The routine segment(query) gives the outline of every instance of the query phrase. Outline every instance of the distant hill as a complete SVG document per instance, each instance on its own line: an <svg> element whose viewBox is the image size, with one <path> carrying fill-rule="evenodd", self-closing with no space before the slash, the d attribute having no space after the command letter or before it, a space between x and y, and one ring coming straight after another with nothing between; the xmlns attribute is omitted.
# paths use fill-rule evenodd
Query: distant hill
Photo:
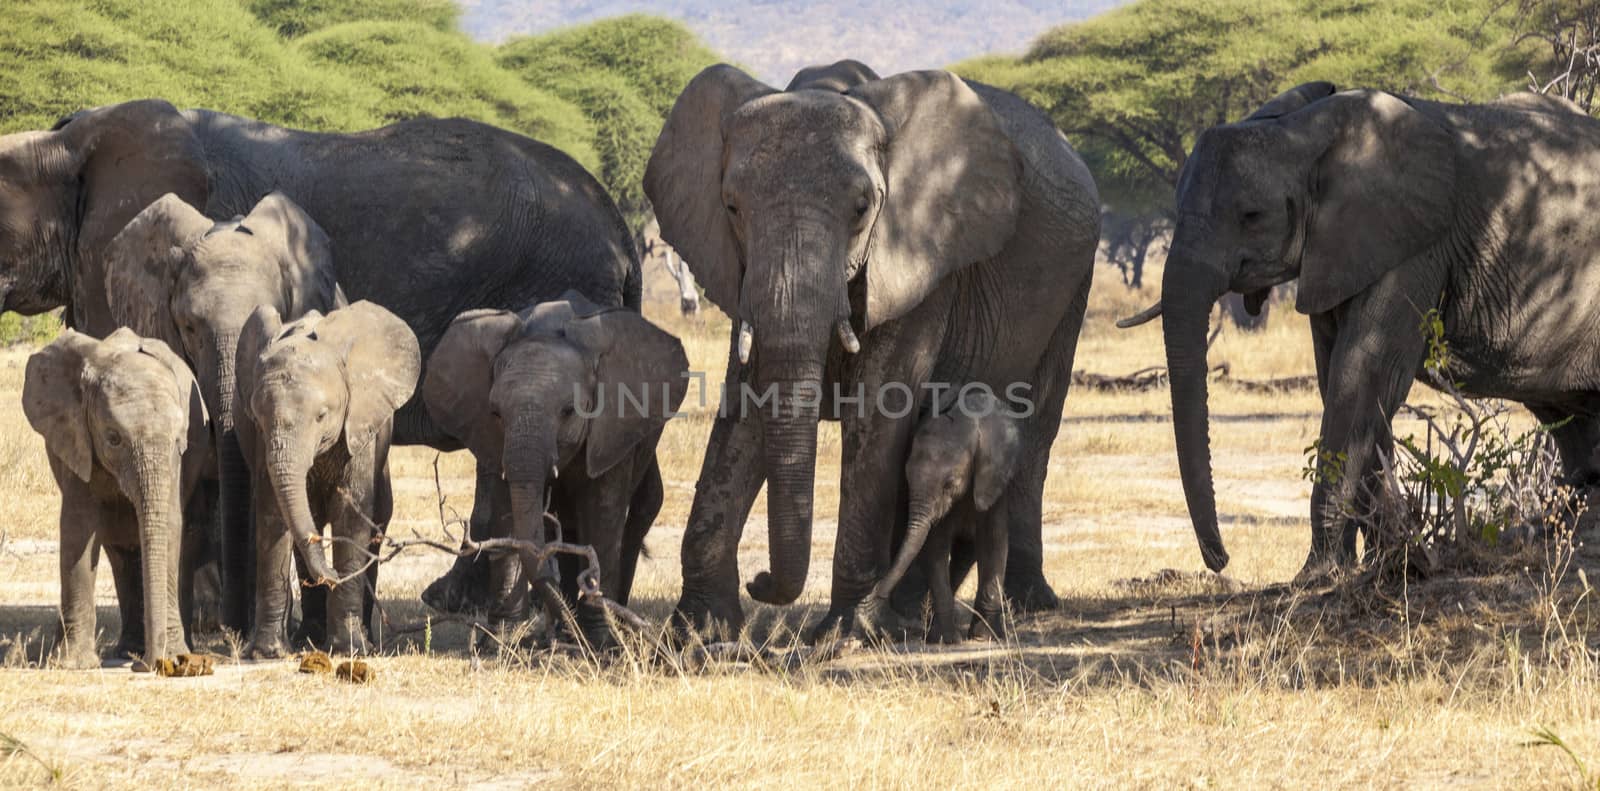
<svg viewBox="0 0 1600 791"><path fill-rule="evenodd" d="M993 53L1021 54L1034 38L1055 26L1125 4L1126 0L815 0L540 0L457 0L464 10L460 27L477 40L495 43L513 37L626 13L641 12L670 17L686 24L713 49L754 71L757 76L781 87L800 67L850 57L861 59L884 75L912 69L940 67L974 56Z"/></svg>

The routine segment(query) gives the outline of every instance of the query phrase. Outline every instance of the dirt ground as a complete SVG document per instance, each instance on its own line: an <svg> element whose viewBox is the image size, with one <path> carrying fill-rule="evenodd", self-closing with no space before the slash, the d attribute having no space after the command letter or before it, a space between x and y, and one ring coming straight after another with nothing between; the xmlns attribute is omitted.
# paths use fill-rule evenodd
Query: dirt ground
<svg viewBox="0 0 1600 791"><path fill-rule="evenodd" d="M57 624L56 495L39 439L27 427L17 402L27 350L0 353L0 665L0 785L311 787L339 786L488 788L823 784L874 787L1595 787L1600 774L1600 678L1590 581L1600 570L1592 550L1525 549L1517 561L1380 595L1345 588L1290 590L1309 541L1305 448L1316 435L1320 405L1312 391L1269 396L1218 386L1212 405L1217 497L1232 560L1225 579L1203 573L1178 482L1165 389L1136 393L1073 392L1046 486L1046 572L1064 599L1060 611L1015 621L1007 643L861 648L833 660L778 670L732 661L695 671L659 662L637 645L602 666L572 656L477 657L468 649L470 626L429 612L417 595L450 561L426 549L404 554L381 570L379 587L386 626L371 685L297 673L296 662L238 662L236 641L212 636L199 646L219 658L215 676L166 680L118 668L73 672L52 669L47 658ZM633 609L656 625L668 616L680 585L679 552L711 406L669 425L661 447L668 497L637 579ZM404 448L393 454L398 509L389 535L442 537L439 512L466 514L471 504L470 457ZM746 601L752 633L784 646L788 631L818 617L826 606L839 478L837 429L822 428L812 569L802 602L783 611ZM1158 325L1120 332L1110 326L1153 295L1129 293L1102 269L1075 368L1120 375L1162 363ZM1313 370L1306 322L1282 305L1261 334L1224 331L1212 353L1245 379L1301 375ZM646 311L685 340L693 364L719 379L727 321L713 310L686 319L665 299ZM741 576L766 568L765 503L758 503L740 546ZM113 641L117 618L109 571L101 570L98 593L103 644Z"/></svg>

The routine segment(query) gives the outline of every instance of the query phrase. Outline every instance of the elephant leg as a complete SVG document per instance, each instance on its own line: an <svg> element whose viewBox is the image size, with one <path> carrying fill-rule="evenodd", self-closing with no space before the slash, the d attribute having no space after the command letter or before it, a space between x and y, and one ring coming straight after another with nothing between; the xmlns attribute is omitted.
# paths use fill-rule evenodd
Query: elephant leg
<svg viewBox="0 0 1600 791"><path fill-rule="evenodd" d="M1582 487L1600 484L1600 470L1596 470L1595 455L1600 446L1600 420L1593 416L1573 414L1567 410L1542 404L1528 403L1527 407L1541 424L1557 426L1550 431L1556 443L1562 464L1565 481L1569 486Z"/></svg>
<svg viewBox="0 0 1600 791"><path fill-rule="evenodd" d="M1434 304L1444 279L1442 269L1421 264L1396 270L1373 287L1335 309L1336 330L1324 369L1324 412L1320 431L1321 471L1314 482L1311 500L1312 546L1299 578L1305 580L1355 560L1355 525L1349 518L1353 506L1357 507L1382 484L1372 473L1379 468L1378 454L1392 445L1391 420L1408 395L1427 355L1427 340L1420 327L1422 306Z"/></svg>
<svg viewBox="0 0 1600 791"><path fill-rule="evenodd" d="M1004 590L1004 581L1009 546L1005 532L1009 526L1009 517L1006 513L1007 505L1003 497L987 512L977 516L976 543L978 555L978 584L974 605L975 612L969 628L968 639L1002 639L1006 633L1004 621L1006 598Z"/></svg>
<svg viewBox="0 0 1600 791"><path fill-rule="evenodd" d="M201 479L184 510L183 532L180 542L180 606L181 620L190 635L217 631L223 624L223 596L219 540L219 493L216 481Z"/></svg>
<svg viewBox="0 0 1600 791"><path fill-rule="evenodd" d="M361 496L352 496L337 513L330 532L343 540L333 542L332 552L334 568L340 579L345 581L329 591L323 588L327 605L325 627L328 649L333 653L364 654L370 651L364 624L369 596L364 568L370 557L373 539L378 533L373 526L377 521L371 518L374 495L368 492Z"/></svg>
<svg viewBox="0 0 1600 791"><path fill-rule="evenodd" d="M808 635L813 642L834 631L845 631L856 622L855 607L870 594L877 581L892 565L892 526L906 522L904 499L904 465L915 424L916 409L899 416L896 401L889 410L870 409L867 417L845 415L840 494L840 516L832 567L830 610ZM931 588L937 588L937 580L927 581ZM867 384L870 399L875 386Z"/></svg>
<svg viewBox="0 0 1600 791"><path fill-rule="evenodd" d="M726 390L713 425L699 477L681 552L683 591L671 617L674 630L680 638L691 632L715 639L734 638L744 626L737 555L739 543L750 511L765 479L762 426L756 409L746 409L739 389L746 371L730 351Z"/></svg>
<svg viewBox="0 0 1600 791"><path fill-rule="evenodd" d="M255 613L248 656L255 659L279 658L289 653L285 641L291 586L295 586L297 577L293 568L293 543L279 510L272 487L264 475L257 475L251 491L254 500L256 559Z"/></svg>
<svg viewBox="0 0 1600 791"><path fill-rule="evenodd" d="M307 565L298 548L291 551L299 593L301 618L291 640L298 646L312 646L322 648L328 647L329 590L326 586L315 585Z"/></svg>
<svg viewBox="0 0 1600 791"><path fill-rule="evenodd" d="M1072 301L1046 345L1036 372L1032 390L1024 395L1032 401L1033 412L1024 425L1024 450L1019 466L1002 499L1011 506L1004 510L1009 521L1007 530L1008 560L1005 569L1005 593L1015 611L1022 613L1047 611L1059 608L1059 599L1042 572L1044 556L1042 536L1043 496L1053 445L1059 433L1079 336L1087 304L1091 275L1086 273L1081 283L1072 290Z"/></svg>
<svg viewBox="0 0 1600 791"><path fill-rule="evenodd" d="M621 463L594 479L573 481L572 488L562 487L571 521L565 526L576 529L579 542L590 545L595 551L599 564L599 581L602 592L610 595L614 584L619 584L622 576L624 534L627 526L629 505L634 493L629 485L635 478L631 463ZM576 610L578 625L591 648L600 650L616 646L616 640L608 625L604 606L601 602L579 601Z"/></svg>
<svg viewBox="0 0 1600 791"><path fill-rule="evenodd" d="M447 572L427 586L421 596L424 603L438 611L454 613L480 612L488 609L491 598L490 557L481 554L458 557ZM494 489L500 482L499 472L480 463L477 468L473 506L468 525L468 535L472 540L481 541L494 534L493 524L502 519L511 519L508 511L496 511Z"/></svg>
<svg viewBox="0 0 1600 791"><path fill-rule="evenodd" d="M629 504L627 520L623 533L621 563L618 580L614 583L609 583L611 596L620 603L626 605L630 597L639 558L643 550L645 538L659 513L664 499L664 487L657 458L654 451L656 443L652 442L649 446L647 458L643 459L645 470Z"/></svg>
<svg viewBox="0 0 1600 791"><path fill-rule="evenodd" d="M932 603L932 619L926 637L927 643L952 644L961 641L956 623L954 589L951 585L947 574L941 572L947 568L953 526L944 520L934 527L935 532L921 554L919 562L928 581L929 593Z"/></svg>
<svg viewBox="0 0 1600 791"><path fill-rule="evenodd" d="M106 545L105 550L116 590L121 621L119 637L112 654L117 660L131 660L137 656L143 656L145 649L144 584L140 550L136 547Z"/></svg>
<svg viewBox="0 0 1600 791"><path fill-rule="evenodd" d="M98 536L104 509L98 505L75 474L68 473L71 482L58 475L63 495L60 517L60 554L59 558L62 630L62 642L59 652L59 663L63 668L82 669L100 666L100 660L96 648L96 612L94 596L96 570L100 550Z"/></svg>

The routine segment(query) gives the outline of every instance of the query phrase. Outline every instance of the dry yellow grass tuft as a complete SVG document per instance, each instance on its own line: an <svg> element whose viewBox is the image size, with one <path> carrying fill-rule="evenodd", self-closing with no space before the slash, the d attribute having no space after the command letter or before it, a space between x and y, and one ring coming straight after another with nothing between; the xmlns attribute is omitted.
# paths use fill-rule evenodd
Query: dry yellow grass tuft
<svg viewBox="0 0 1600 791"><path fill-rule="evenodd" d="M295 662L216 662L215 675L161 682L120 669L76 673L34 668L56 622L55 516L58 504L42 448L17 408L24 352L0 354L0 489L6 494L0 564L0 661L13 669L0 673L0 786L57 780L72 785L279 787L294 784L637 787L643 785L1118 787L1560 786L1596 783L1589 767L1600 767L1600 690L1588 555L1581 553L1565 588L1551 584L1531 559L1528 572L1426 585L1399 601L1295 596L1273 588L1297 571L1309 540L1303 449L1316 434L1320 405L1312 392L1267 397L1218 386L1212 393L1218 498L1233 559L1228 585L1203 576L1178 485L1165 390L1134 394L1074 392L1046 486L1046 571L1067 601L1060 612L1015 623L1012 643L927 651L915 646L861 652L784 674L719 663L696 675L658 666L637 646L604 667L561 657L506 661L469 656L467 626L429 615L416 596L450 562L443 554L406 554L382 571L385 655L370 658L371 684L345 685L329 675L298 675ZM688 416L669 425L660 447L668 497L636 582L635 610L660 623L679 589L679 547L715 402L690 396ZM1163 362L1158 325L1117 332L1111 322L1146 306L1155 293L1130 294L1103 269L1074 367L1122 375ZM1211 354L1245 379L1303 375L1314 368L1305 318L1279 305L1263 333L1223 332ZM785 612L748 604L759 631L817 616L826 603L839 473L837 428L822 427L812 576L800 605ZM440 535L433 452L406 448L394 453L397 505L391 535ZM683 319L672 305L649 306L646 313L679 336L714 394L727 352L727 321L714 311ZM458 452L437 458L447 512L464 515L472 504L471 458ZM765 567L764 503L758 502L740 549L744 576ZM117 627L110 574L100 574L101 627L108 642ZM214 639L194 649L235 656L238 645Z"/></svg>

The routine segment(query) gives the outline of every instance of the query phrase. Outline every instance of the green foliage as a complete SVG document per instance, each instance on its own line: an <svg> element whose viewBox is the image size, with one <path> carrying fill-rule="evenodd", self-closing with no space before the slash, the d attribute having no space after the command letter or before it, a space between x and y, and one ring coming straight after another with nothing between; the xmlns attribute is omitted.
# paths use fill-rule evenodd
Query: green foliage
<svg viewBox="0 0 1600 791"><path fill-rule="evenodd" d="M303 128L349 130L376 126L379 118L370 112L377 92L308 64L234 0L39 0L8 6L0 34L0 110L0 133L49 127L61 117L78 109L146 97L162 97L181 107L207 107Z"/></svg>
<svg viewBox="0 0 1600 791"><path fill-rule="evenodd" d="M352 22L331 27L296 40L293 48L312 62L377 92L371 111L384 122L420 117L466 117L515 130L561 149L592 170L598 165L591 142L592 128L582 112L571 103L532 86L496 64L490 51L455 32L446 32L415 22Z"/></svg>
<svg viewBox="0 0 1600 791"><path fill-rule="evenodd" d="M49 342L59 335L63 325L58 311L32 316L24 316L11 312L0 313L0 348L21 344L33 346L41 346Z"/></svg>
<svg viewBox="0 0 1600 791"><path fill-rule="evenodd" d="M1210 126L1242 118L1281 91L1306 81L1327 80L1338 86L1386 89L1429 98L1483 100L1520 88L1531 56L1527 47L1511 47L1514 10L1496 0L1449 2L1422 0L1141 0L1130 5L1044 34L1021 58L989 57L957 65L959 73L1012 90L1047 111L1081 148L1109 205L1133 213L1168 210L1180 168L1197 135Z"/></svg>
<svg viewBox="0 0 1600 791"><path fill-rule="evenodd" d="M441 31L454 31L462 10L451 0L244 0L248 10L280 35L293 38L348 22L367 21L390 21L413 22Z"/></svg>
<svg viewBox="0 0 1600 791"><path fill-rule="evenodd" d="M638 230L649 220L649 206L642 190L643 169L666 116L680 91L697 72L721 60L685 27L669 20L632 14L538 36L516 39L498 48L497 61L532 85L577 104L594 125L593 143L600 162L595 174L612 194L631 226Z"/></svg>

